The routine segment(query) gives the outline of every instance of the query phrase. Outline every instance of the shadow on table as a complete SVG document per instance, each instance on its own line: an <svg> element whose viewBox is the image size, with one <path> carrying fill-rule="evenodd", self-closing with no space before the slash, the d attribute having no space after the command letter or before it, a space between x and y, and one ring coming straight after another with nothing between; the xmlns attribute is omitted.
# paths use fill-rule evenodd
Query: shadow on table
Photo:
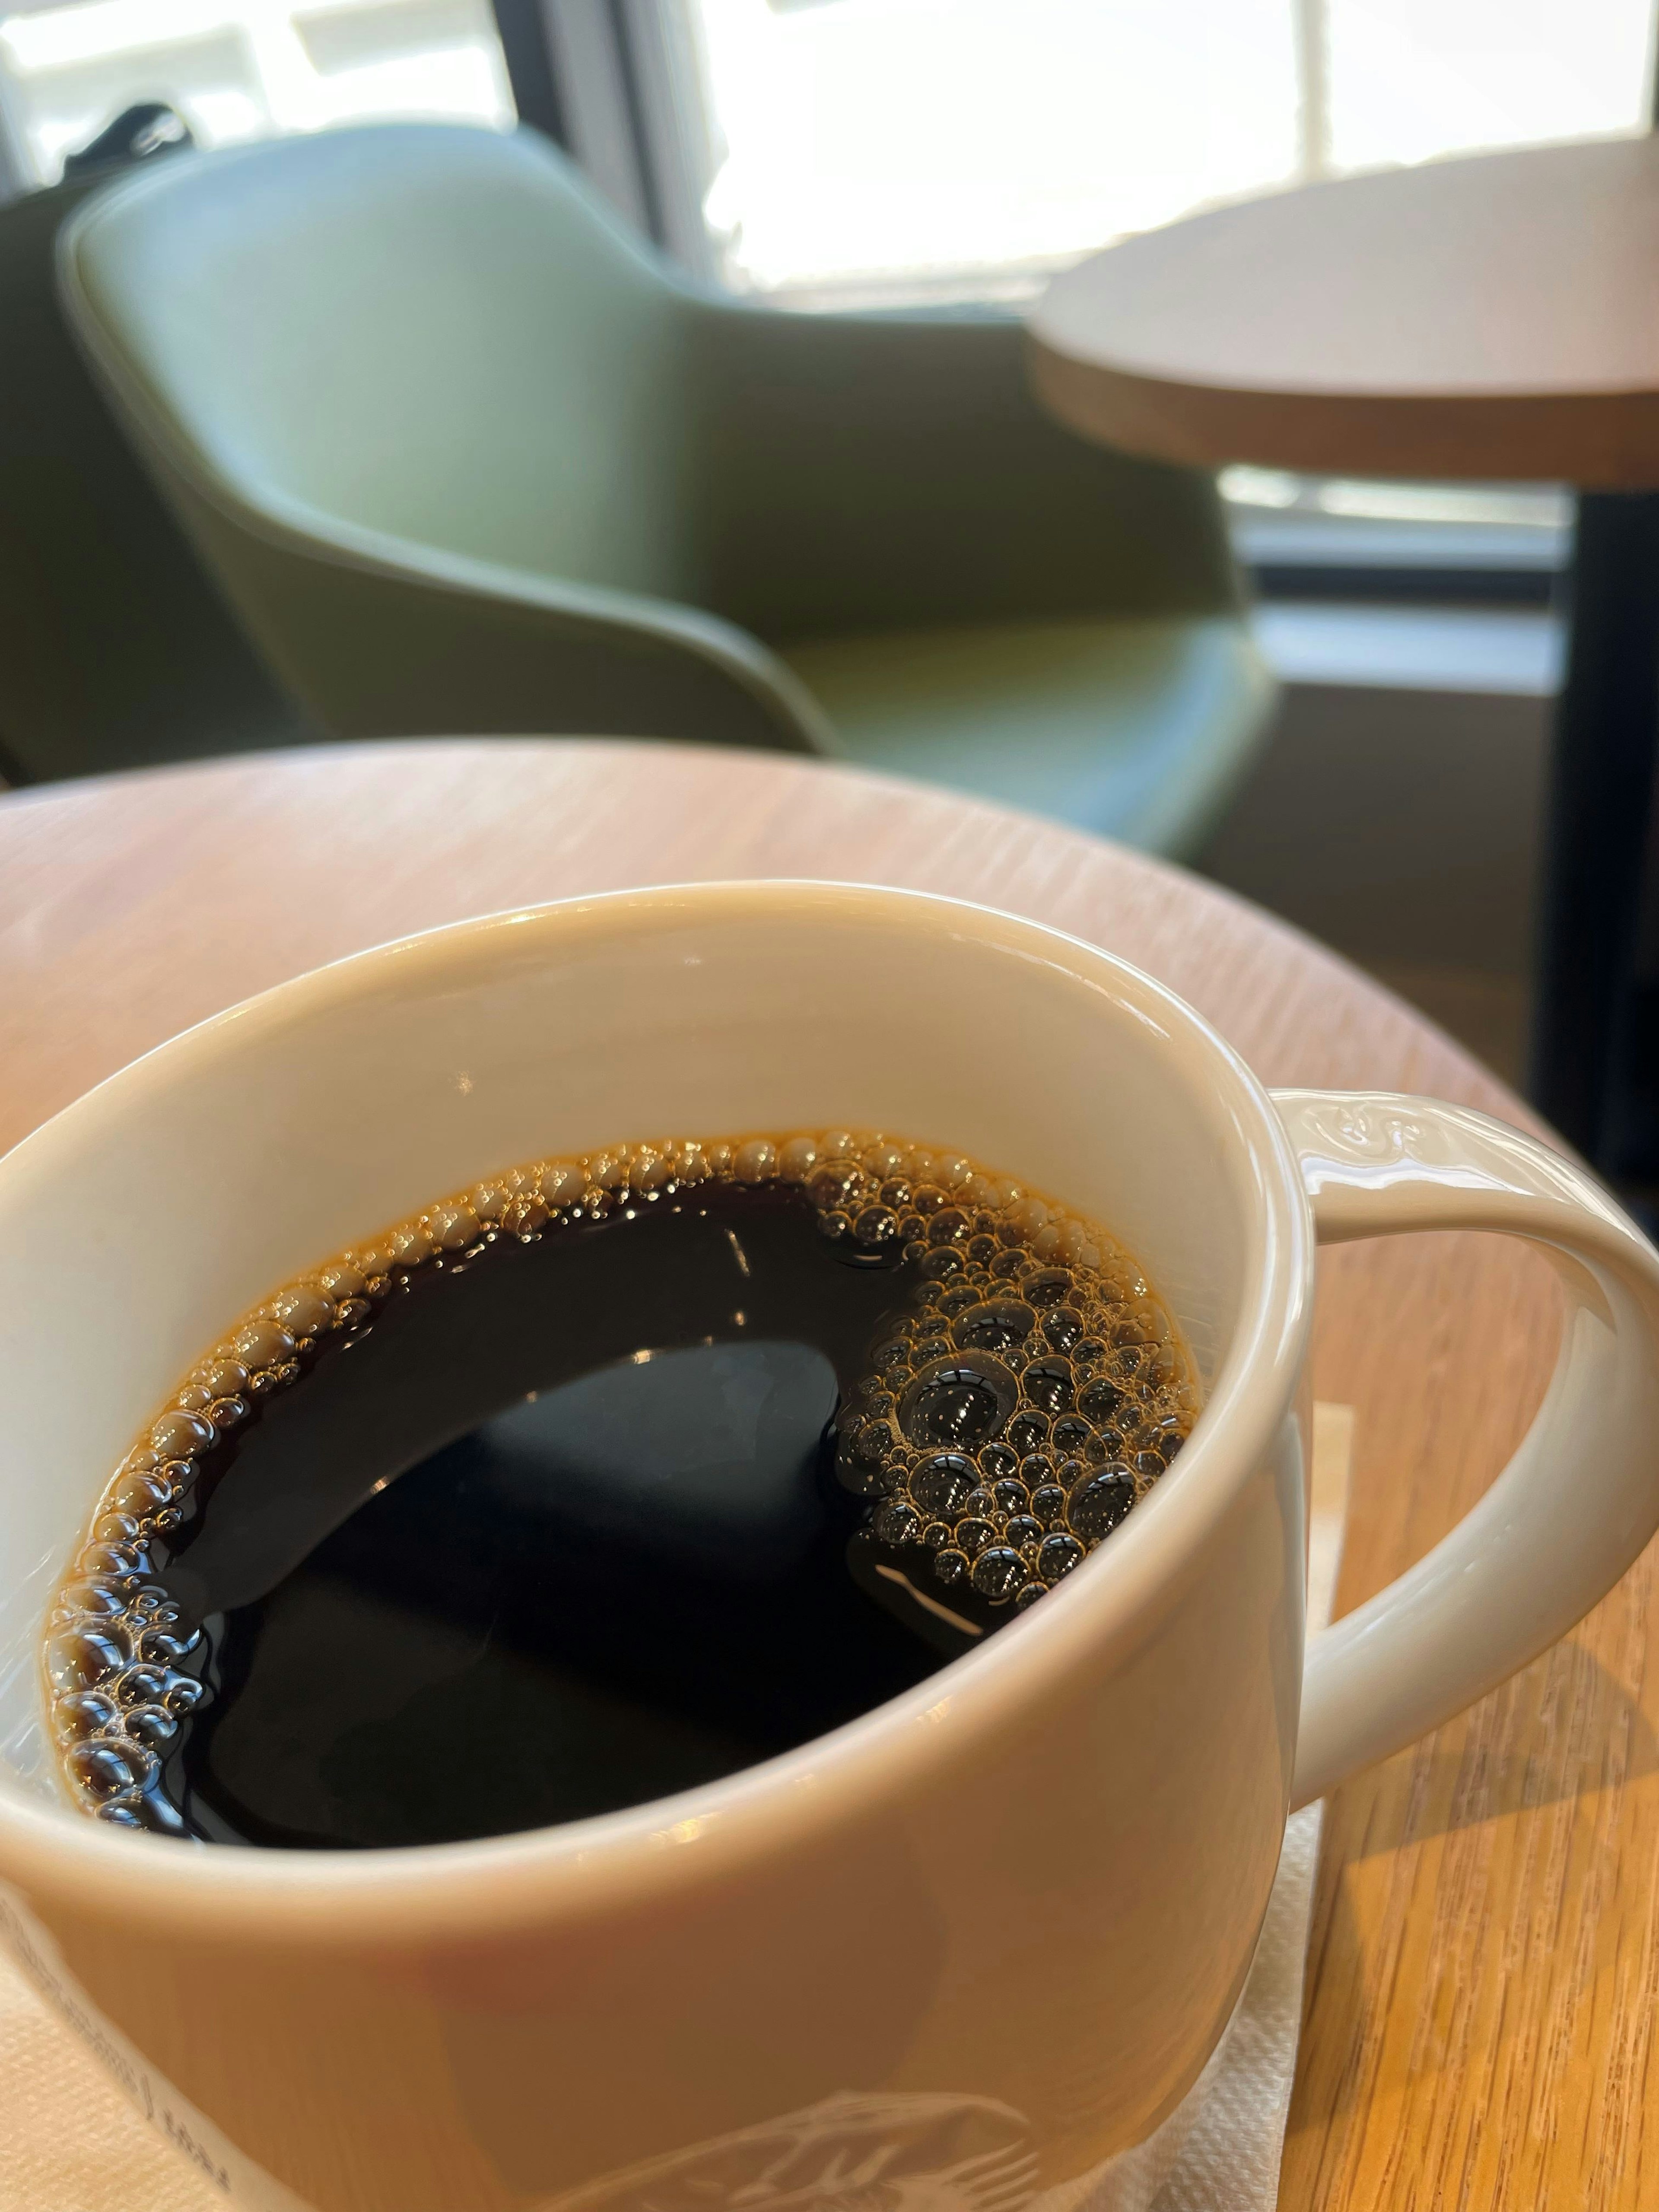
<svg viewBox="0 0 1659 2212"><path fill-rule="evenodd" d="M1634 1699L1593 1655L1575 1641L1568 1641L1446 1728L1380 1771L1370 1816L1347 1856L1362 1860L1513 1814L1618 1788L1659 1768L1659 1735Z"/></svg>
<svg viewBox="0 0 1659 2212"><path fill-rule="evenodd" d="M1501 2046L1525 2047L1520 2075L1547 2107L1567 2094L1562 2049L1540 2036L1543 2012L1557 2023L1593 2001L1606 1954L1584 1935L1616 1875L1608 1869L1622 1814L1613 1794L1659 1769L1659 1736L1618 1680L1577 1641L1567 1641L1440 1732L1343 1788L1328 1802L1304 2004L1316 1996L1320 2033L1310 2038L1308 2015L1285 2141L1286 2200L1298 2203L1362 2151L1354 2129L1383 2094L1398 2101L1423 2077L1495 2066ZM1439 2154L1413 2136L1406 2166ZM1395 2174L1400 2203L1418 2202L1411 2174ZM1515 1815L1525 1815L1519 1839L1505 1833ZM1642 2091L1613 2098L1621 2113ZM1419 2134L1426 2106L1412 2105Z"/></svg>

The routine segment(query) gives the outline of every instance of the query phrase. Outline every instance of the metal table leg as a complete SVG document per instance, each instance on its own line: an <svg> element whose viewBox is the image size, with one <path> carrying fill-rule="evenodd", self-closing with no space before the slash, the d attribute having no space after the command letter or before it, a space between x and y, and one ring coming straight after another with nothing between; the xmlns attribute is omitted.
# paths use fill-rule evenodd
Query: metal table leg
<svg viewBox="0 0 1659 2212"><path fill-rule="evenodd" d="M1659 891L1650 854L1654 773L1659 738L1659 493L1587 493L1579 495L1570 591L1571 633L1565 681L1558 708L1544 853L1530 1091L1541 1112L1611 1181L1659 1183L1659 1060L1652 1018L1659 1015Z"/></svg>

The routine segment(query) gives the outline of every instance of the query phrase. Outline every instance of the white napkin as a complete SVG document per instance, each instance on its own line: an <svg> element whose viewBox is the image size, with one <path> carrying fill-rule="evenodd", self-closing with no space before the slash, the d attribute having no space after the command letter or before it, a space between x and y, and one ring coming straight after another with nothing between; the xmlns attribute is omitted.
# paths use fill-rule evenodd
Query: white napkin
<svg viewBox="0 0 1659 2212"><path fill-rule="evenodd" d="M1095 2174L1027 2202L1025 2212L1269 2212L1276 2201L1283 2138L1296 2060L1306 1945L1322 1809L1316 1804L1291 1817L1257 1954L1233 2018L1200 2081L1152 2138ZM139 2117L83 2048L46 2008L7 1955L0 1950L0 2212L224 2212L226 2198ZM1320 1404L1314 1410L1309 1625L1318 1627L1328 1617L1340 1558L1352 1432L1352 1408Z"/></svg>

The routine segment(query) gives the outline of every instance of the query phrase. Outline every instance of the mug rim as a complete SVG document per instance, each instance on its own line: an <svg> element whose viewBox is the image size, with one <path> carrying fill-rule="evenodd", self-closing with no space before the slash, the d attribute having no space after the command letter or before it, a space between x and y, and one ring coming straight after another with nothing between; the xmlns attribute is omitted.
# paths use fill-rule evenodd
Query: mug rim
<svg viewBox="0 0 1659 2212"><path fill-rule="evenodd" d="M619 889L504 910L391 939L307 971L204 1018L115 1071L0 1156L0 1189L19 1173L52 1172L53 1153L94 1141L143 1090L167 1085L253 1030L274 1030L374 990L411 965L428 975L484 947L521 955L526 931L605 930L684 913L745 919L785 901L803 915L882 910L899 927L936 927L1043 960L1097 986L1103 1014L1138 1018L1188 1050L1209 1079L1216 1124L1249 1158L1256 1212L1233 1338L1182 1455L1180 1482L1158 1486L1103 1552L1002 1633L895 1698L789 1751L671 1796L549 1827L449 1843L331 1850L278 1848L182 1850L175 1840L109 1829L61 1801L0 1794L0 1875L44 1895L95 1892L102 1907L202 1934L269 1907L292 1942L460 1937L521 1921L641 1899L696 1873L708 1878L834 1829L850 1807L901 1790L929 1747L951 1759L1031 1695L1030 1679L1064 1674L1075 1645L1131 1638L1264 1455L1291 1406L1310 1328L1314 1244L1311 1211L1289 1136L1259 1078L1194 1007L1132 963L1047 923L933 892L817 879L756 878Z"/></svg>

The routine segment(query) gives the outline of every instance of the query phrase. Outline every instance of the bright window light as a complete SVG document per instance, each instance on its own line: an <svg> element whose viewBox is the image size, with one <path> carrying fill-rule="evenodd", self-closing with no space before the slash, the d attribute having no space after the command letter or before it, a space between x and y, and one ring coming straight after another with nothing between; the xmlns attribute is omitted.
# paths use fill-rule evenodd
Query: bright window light
<svg viewBox="0 0 1659 2212"><path fill-rule="evenodd" d="M1648 59L1654 13L1650 0L1324 0L1328 21L1331 166L1343 171L1420 161L1438 155L1645 128Z"/></svg>
<svg viewBox="0 0 1659 2212"><path fill-rule="evenodd" d="M1409 522L1451 522L1469 525L1522 522L1541 526L1558 526L1566 520L1565 495L1547 486L1525 492L1501 485L1455 485L1326 479L1316 483L1311 494L1315 503L1323 513Z"/></svg>
<svg viewBox="0 0 1659 2212"><path fill-rule="evenodd" d="M1294 473L1237 464L1220 471L1219 483L1224 496L1237 502L1268 508L1289 508L1297 504L1302 495L1304 479Z"/></svg>
<svg viewBox="0 0 1659 2212"><path fill-rule="evenodd" d="M1005 296L1091 250L1204 206L1308 179L1468 150L1646 128L1652 0L687 0L699 36L713 137L725 148L704 206L727 281L744 289L788 294L921 299L950 292Z"/></svg>
<svg viewBox="0 0 1659 2212"><path fill-rule="evenodd" d="M8 116L40 182L55 179L65 155L94 138L125 106L145 100L166 100L180 112L198 143L211 146L368 118L416 116L509 127L514 113L489 0L83 0L0 16L0 85Z"/></svg>
<svg viewBox="0 0 1659 2212"><path fill-rule="evenodd" d="M705 204L731 282L760 290L861 281L932 280L1072 258L1119 231L1164 222L1196 203L1289 178L1297 162L1295 67L1290 13L1283 0L821 0L817 6L777 9L766 0L699 0L713 116L728 151Z"/></svg>

